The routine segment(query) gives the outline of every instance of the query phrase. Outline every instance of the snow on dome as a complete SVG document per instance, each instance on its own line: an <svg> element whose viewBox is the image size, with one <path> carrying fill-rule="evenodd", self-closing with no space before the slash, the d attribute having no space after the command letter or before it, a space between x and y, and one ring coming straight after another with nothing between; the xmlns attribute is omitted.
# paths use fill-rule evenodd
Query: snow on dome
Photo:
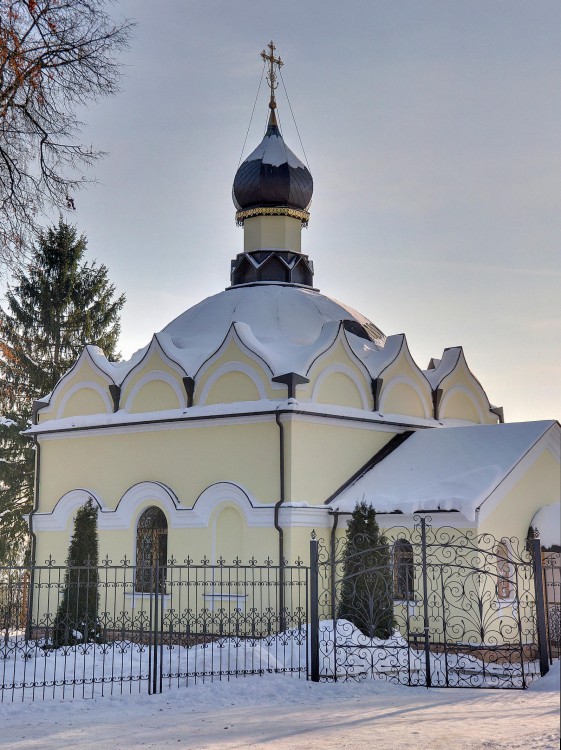
<svg viewBox="0 0 561 750"><path fill-rule="evenodd" d="M547 549L556 546L561 546L561 503L558 502L551 505L544 506L536 513L531 522L531 527L538 533L541 545Z"/></svg>
<svg viewBox="0 0 561 750"><path fill-rule="evenodd" d="M344 320L349 322L344 324L354 333L361 332L363 336L369 336L373 342L372 346L383 346L385 338L382 332L366 318L351 308L312 289L283 284L262 284L251 286L234 287L205 299L187 310L161 330L178 350L184 350L184 359L192 359L189 368L191 372L219 348L234 323L246 339L250 335L258 343L268 361L267 350L274 354L283 372L297 371L304 359L308 359L308 348L313 347L316 357L328 329Z"/></svg>
<svg viewBox="0 0 561 750"><path fill-rule="evenodd" d="M291 285L265 284L235 287L209 297L190 308L166 326L162 331L170 336L178 348L185 348L193 338L206 338L209 352L223 340L233 322L242 322L249 325L255 337L263 342L298 344L310 344L318 338L325 323L345 320L354 321L363 327L376 330L381 344L384 339L383 334L366 318L351 308L314 290Z"/></svg>
<svg viewBox="0 0 561 750"><path fill-rule="evenodd" d="M270 135L266 135L257 147L243 162L259 161L270 166L278 167L285 163L292 167L296 168L307 169L305 166L285 143L280 134L274 134Z"/></svg>

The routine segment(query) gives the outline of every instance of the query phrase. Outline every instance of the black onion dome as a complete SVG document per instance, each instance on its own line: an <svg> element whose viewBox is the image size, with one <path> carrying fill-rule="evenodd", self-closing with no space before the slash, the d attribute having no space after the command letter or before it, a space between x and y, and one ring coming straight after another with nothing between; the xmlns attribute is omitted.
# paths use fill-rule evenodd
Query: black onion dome
<svg viewBox="0 0 561 750"><path fill-rule="evenodd" d="M313 179L309 170L286 145L276 123L271 122L261 143L246 159L239 167L235 176L233 186L233 200L238 212L257 207L286 207L306 212L311 200L313 191Z"/></svg>

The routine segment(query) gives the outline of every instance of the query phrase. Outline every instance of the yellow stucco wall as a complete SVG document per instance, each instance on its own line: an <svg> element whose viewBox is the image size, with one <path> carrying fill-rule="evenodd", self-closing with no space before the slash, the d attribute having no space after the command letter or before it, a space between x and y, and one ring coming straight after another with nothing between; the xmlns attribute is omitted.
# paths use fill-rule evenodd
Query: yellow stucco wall
<svg viewBox="0 0 561 750"><path fill-rule="evenodd" d="M490 533L498 539L504 537L516 537L521 540L525 540L532 517L543 506L559 502L561 497L560 474L559 461L546 449L523 475L512 489L508 491L494 510L485 518L485 504L482 505L481 514L484 516L480 524L480 531Z"/></svg>
<svg viewBox="0 0 561 750"><path fill-rule="evenodd" d="M211 387L205 400L205 404L215 404L259 400L260 396L258 389L254 381L247 374L240 372L231 372L220 376Z"/></svg>
<svg viewBox="0 0 561 750"><path fill-rule="evenodd" d="M99 392L91 388L85 387L76 391L70 395L64 404L64 407L60 415L62 418L81 415L89 415L109 412L107 406Z"/></svg>
<svg viewBox="0 0 561 750"><path fill-rule="evenodd" d="M287 450L286 469L288 480L287 487L287 502L306 502L310 504L321 504L369 459L385 445L396 433L380 432L374 427L358 429L356 424L343 422L336 425L326 425L319 422L310 422L293 420L289 431L290 441Z"/></svg>
<svg viewBox="0 0 561 750"><path fill-rule="evenodd" d="M165 424L156 429L130 432L102 431L96 434L85 432L80 435L41 441L41 512L49 512L65 493L76 488L86 488L98 494L109 508L113 508L127 489L141 481L160 481L171 487L186 505L190 506L205 488L219 480L240 483L264 502L275 502L278 498L278 488L270 479L278 475L278 431L274 421L268 421L242 425L234 420L228 425L205 422L198 427L174 429Z"/></svg>
<svg viewBox="0 0 561 750"><path fill-rule="evenodd" d="M424 418L429 416L426 412L426 405L419 395L411 385L407 383L392 381L382 392L380 407L380 412L386 412L390 414L400 414Z"/></svg>
<svg viewBox="0 0 561 750"><path fill-rule="evenodd" d="M172 386L162 380L152 380L143 385L135 395L127 411L131 413L154 412L154 411L178 409L185 405L181 403L177 393Z"/></svg>

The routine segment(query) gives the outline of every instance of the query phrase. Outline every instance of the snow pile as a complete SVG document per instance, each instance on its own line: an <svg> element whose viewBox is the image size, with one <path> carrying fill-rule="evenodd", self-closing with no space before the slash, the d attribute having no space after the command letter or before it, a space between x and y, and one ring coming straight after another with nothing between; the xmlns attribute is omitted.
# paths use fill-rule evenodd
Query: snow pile
<svg viewBox="0 0 561 750"><path fill-rule="evenodd" d="M538 531L541 544L545 549L555 546L561 546L561 502L542 507L535 515L532 520L530 526Z"/></svg>
<svg viewBox="0 0 561 750"><path fill-rule="evenodd" d="M561 689L561 678L560 663L558 659L551 665L547 675L531 683L530 689L535 692L552 692L559 693Z"/></svg>
<svg viewBox="0 0 561 750"><path fill-rule="evenodd" d="M0 653L0 699L5 701L49 698L92 697L144 691L149 680L151 663L156 655L163 675L163 686L166 690L195 682L243 675L285 672L304 678L310 673L310 653L311 633L309 625L262 638L217 638L210 642L189 647L176 645L155 647L127 641L99 644L88 643L54 649L45 647L42 641L26 643L20 635L4 643ZM326 679L386 678L397 683L426 684L426 657L424 651L411 648L397 630L387 641L363 635L349 620L320 621L319 638L320 675ZM535 662L524 663L524 674L519 663L485 663L467 653L434 653L430 652L430 669L433 686L494 687L521 687L539 674Z"/></svg>

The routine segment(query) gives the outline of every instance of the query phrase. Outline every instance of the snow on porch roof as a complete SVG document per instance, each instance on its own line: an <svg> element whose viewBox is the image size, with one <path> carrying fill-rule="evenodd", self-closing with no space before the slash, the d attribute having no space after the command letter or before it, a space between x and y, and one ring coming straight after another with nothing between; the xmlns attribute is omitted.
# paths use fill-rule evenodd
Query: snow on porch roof
<svg viewBox="0 0 561 750"><path fill-rule="evenodd" d="M357 503L364 499L380 513L398 511L413 513L420 510L458 510L469 520L474 521L476 510L529 451L550 431L559 427L556 421L537 421L533 422L436 428L417 431L396 449L333 499L330 504L332 509L341 512L352 512Z"/></svg>

